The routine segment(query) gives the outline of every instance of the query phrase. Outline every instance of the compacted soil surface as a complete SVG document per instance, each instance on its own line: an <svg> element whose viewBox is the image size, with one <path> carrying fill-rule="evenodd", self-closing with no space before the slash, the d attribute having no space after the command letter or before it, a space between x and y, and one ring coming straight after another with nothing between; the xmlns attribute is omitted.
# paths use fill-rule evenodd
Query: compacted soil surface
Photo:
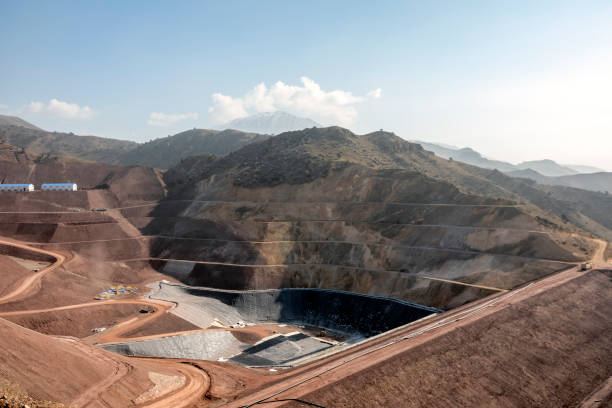
<svg viewBox="0 0 612 408"><path fill-rule="evenodd" d="M603 385L612 374L612 354L605 351L612 349L612 271L593 271L566 283L509 306L498 312L477 320L467 326L456 329L377 365L343 378L329 385L318 383L318 389L309 391L301 399L328 407L574 407ZM290 402L287 407L304 407L300 402Z"/></svg>
<svg viewBox="0 0 612 408"><path fill-rule="evenodd" d="M133 304L122 304L112 305L106 304L98 306L59 310L36 313L30 313L10 315L0 315L6 319L27 328L44 334L70 336L79 338L83 338L92 334L92 330L99 328L107 328L115 325L121 321L130 318L139 316L141 310L146 311L150 310L150 306Z"/></svg>

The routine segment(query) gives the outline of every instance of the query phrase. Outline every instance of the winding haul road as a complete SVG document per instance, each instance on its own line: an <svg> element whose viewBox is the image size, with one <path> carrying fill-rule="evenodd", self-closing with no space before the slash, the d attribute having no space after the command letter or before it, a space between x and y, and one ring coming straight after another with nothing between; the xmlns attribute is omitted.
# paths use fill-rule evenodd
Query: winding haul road
<svg viewBox="0 0 612 408"><path fill-rule="evenodd" d="M210 378L206 372L192 365L158 359L146 359L152 363L161 365L166 369L173 369L186 379L185 384L180 389L166 394L152 401L138 405L143 408L163 408L172 407L181 408L191 406L207 392L210 386ZM113 367L113 374L84 392L76 399L69 405L76 408L88 406L98 401L101 394L120 381L132 371L132 367L120 359L113 359L109 353L87 345L76 339L63 337L64 340L73 343L76 348L80 348L83 352L97 359L102 360ZM67 257L59 253L36 248L17 242L0 239L0 245L10 246L52 257L56 260L49 266L39 272L25 278L14 290L0 298L0 304L16 300L27 296L29 291L47 274L61 267ZM102 304L145 304L154 308L158 312L167 310L170 306L164 302L145 299L130 299L124 300L80 304L46 309L17 311L1 313L0 316L41 313L45 312L98 306ZM141 326L162 315L162 313L152 313L143 318L118 326L107 334L115 336Z"/></svg>
<svg viewBox="0 0 612 408"><path fill-rule="evenodd" d="M13 241L8 241L0 239L0 245L10 246L41 254L49 256L55 259L56 261L48 267L24 279L19 286L9 293L1 297L0 298L0 304L6 303L22 296L36 284L41 280L44 275L51 272L63 264L65 257L58 253L31 247L21 243L17 243Z"/></svg>

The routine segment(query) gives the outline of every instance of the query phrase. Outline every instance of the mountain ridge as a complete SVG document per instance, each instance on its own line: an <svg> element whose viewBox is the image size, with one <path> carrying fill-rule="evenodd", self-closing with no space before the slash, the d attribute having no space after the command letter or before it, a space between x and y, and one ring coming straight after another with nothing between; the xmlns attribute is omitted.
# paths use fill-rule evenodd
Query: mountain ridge
<svg viewBox="0 0 612 408"><path fill-rule="evenodd" d="M141 165L163 169L171 168L189 156L202 154L225 155L247 144L266 139L270 136L229 129L221 130L199 129L194 128L168 137L155 139L146 143L141 144L117 157L113 162L124 165Z"/></svg>
<svg viewBox="0 0 612 408"><path fill-rule="evenodd" d="M0 125L16 126L25 128L30 129L38 130L42 130L42 129L16 116L4 115L0 115Z"/></svg>
<svg viewBox="0 0 612 408"><path fill-rule="evenodd" d="M300 130L312 127L320 127L321 125L311 119L303 117L299 117L282 111L276 111L274 112L266 112L257 114L242 118L235 119L223 125L222 128L229 129L233 129L262 134L272 134L274 135L289 131Z"/></svg>
<svg viewBox="0 0 612 408"><path fill-rule="evenodd" d="M496 170L490 170L438 157L418 144L409 142L392 133L380 131L358 136L347 129L336 127L327 127L284 133L255 144L247 145L223 157L192 157L166 173L168 185L183 188L179 184L184 180L206 180L213 176L229 180L236 187L251 189L258 188L272 188L280 185L308 184L327 177L334 172L341 171L353 165L387 171L406 171L419 174L428 179L442 181L454 185L460 192L479 195L502 201L528 203L542 218L547 213L554 214L556 218L552 223L561 226L569 219L580 227L612 238L612 221L599 206L584 207L581 203L580 193L589 195L591 201L600 203L605 208L612 204L612 199L602 194L580 190L569 193L569 198L565 197L567 187L553 186L541 186L530 180L512 177ZM584 216L592 218L598 225L585 221ZM577 207L583 208L588 214L582 213Z"/></svg>
<svg viewBox="0 0 612 408"><path fill-rule="evenodd" d="M592 166L578 165L563 165L549 159L527 161L516 164L503 161L486 158L480 153L470 147L458 148L448 145L417 140L412 140L412 142L421 144L425 148L430 151L443 158L457 160L469 164L489 169L496 169L505 172L510 172L531 169L545 176L551 177L600 172L604 172L604 170Z"/></svg>
<svg viewBox="0 0 612 408"><path fill-rule="evenodd" d="M577 188L591 191L612 193L612 172L602 172L582 174L576 174L554 177L545 176L532 169L527 169L509 172L507 174L513 177L517 177L529 179L535 181L540 184L563 186Z"/></svg>

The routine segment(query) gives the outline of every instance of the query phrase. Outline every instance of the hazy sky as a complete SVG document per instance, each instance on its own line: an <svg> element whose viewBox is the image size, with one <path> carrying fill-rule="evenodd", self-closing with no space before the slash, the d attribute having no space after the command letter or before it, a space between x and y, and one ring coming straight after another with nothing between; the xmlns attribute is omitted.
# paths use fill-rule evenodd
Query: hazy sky
<svg viewBox="0 0 612 408"><path fill-rule="evenodd" d="M489 157L515 162L549 157L562 163L594 165L612 171L612 1L471 1L334 2L254 1L190 2L186 1L50 2L0 0L0 114L15 114L47 129L144 141L194 127L212 127L230 119L258 112L283 110L328 124L340 124L360 133L383 128L403 137L475 148Z"/></svg>

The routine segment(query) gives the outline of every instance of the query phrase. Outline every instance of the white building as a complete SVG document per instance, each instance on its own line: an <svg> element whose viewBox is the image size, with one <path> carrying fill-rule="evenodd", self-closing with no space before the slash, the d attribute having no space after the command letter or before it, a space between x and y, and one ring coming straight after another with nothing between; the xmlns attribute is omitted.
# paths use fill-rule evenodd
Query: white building
<svg viewBox="0 0 612 408"><path fill-rule="evenodd" d="M32 184L0 184L0 191L28 191L26 192L34 191L34 185Z"/></svg>
<svg viewBox="0 0 612 408"><path fill-rule="evenodd" d="M43 191L77 191L77 184L73 183L44 183L46 184L42 184L41 189Z"/></svg>

